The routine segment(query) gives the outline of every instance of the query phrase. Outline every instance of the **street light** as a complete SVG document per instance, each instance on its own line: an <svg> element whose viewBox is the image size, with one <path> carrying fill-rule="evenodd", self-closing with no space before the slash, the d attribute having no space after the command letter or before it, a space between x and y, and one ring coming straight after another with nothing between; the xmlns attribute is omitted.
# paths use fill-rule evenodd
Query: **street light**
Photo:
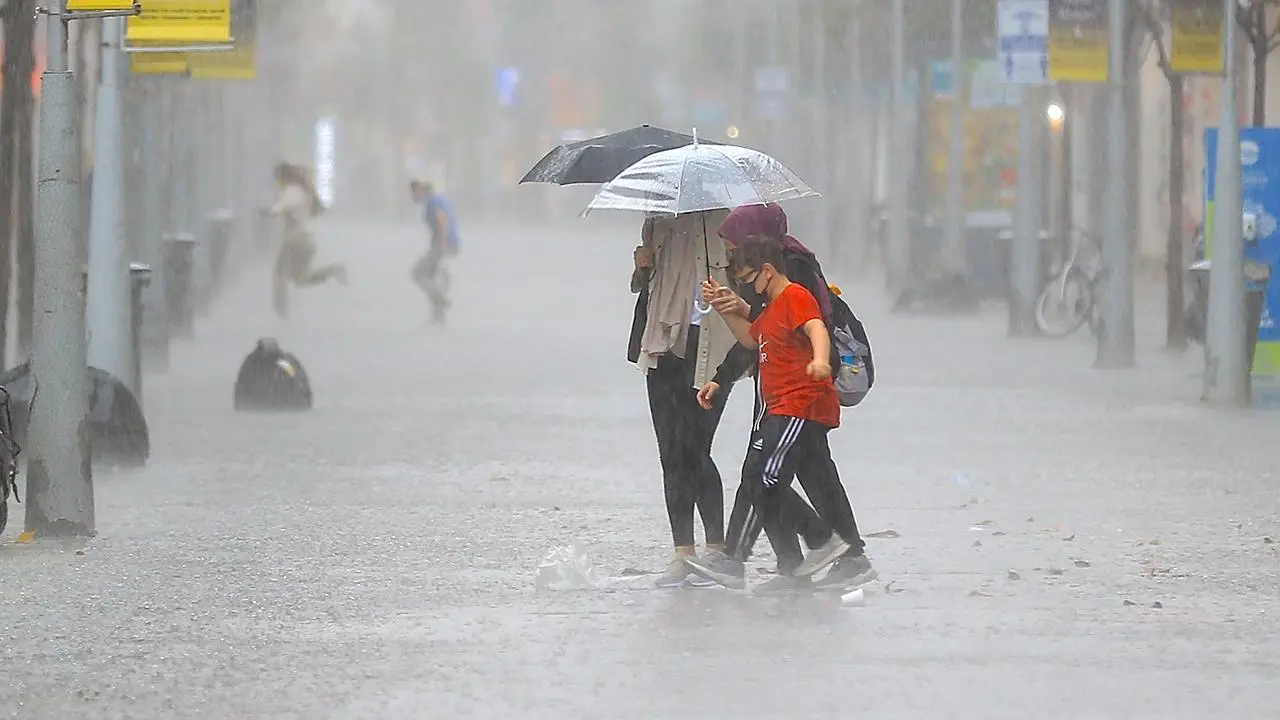
<svg viewBox="0 0 1280 720"><path fill-rule="evenodd" d="M1051 103L1046 110L1046 115L1051 126L1055 130L1060 130L1063 124L1065 117L1065 112L1063 106L1057 103Z"/></svg>

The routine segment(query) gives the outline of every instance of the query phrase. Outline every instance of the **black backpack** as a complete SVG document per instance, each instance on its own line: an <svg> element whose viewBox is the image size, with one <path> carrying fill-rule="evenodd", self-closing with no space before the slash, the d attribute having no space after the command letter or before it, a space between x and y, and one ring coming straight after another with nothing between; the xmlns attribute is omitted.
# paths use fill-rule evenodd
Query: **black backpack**
<svg viewBox="0 0 1280 720"><path fill-rule="evenodd" d="M873 355L865 327L841 297L838 290L829 286L831 313L828 325L833 352L843 358L852 357L852 363L847 363L842 359L835 374L834 380L841 406L854 407L861 403L874 385L875 373Z"/></svg>
<svg viewBox="0 0 1280 720"><path fill-rule="evenodd" d="M270 338L262 338L243 362L238 373L234 389L233 403L235 411L306 411L312 409L313 397L308 375L297 357L280 349L276 341Z"/></svg>

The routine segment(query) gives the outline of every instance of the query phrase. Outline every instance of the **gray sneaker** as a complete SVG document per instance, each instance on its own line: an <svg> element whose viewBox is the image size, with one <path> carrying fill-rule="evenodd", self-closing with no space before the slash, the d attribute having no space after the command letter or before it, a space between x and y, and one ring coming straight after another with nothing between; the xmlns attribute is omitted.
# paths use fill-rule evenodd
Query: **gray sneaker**
<svg viewBox="0 0 1280 720"><path fill-rule="evenodd" d="M851 588L861 586L873 581L878 577L878 573L867 558L863 555L852 556L846 555L838 558L823 578L814 584L819 587L838 588Z"/></svg>
<svg viewBox="0 0 1280 720"><path fill-rule="evenodd" d="M792 591L799 591L812 589L814 585L810 577L799 577L792 575L786 575L778 574L762 584L752 586L753 593L760 594L768 594Z"/></svg>
<svg viewBox="0 0 1280 720"><path fill-rule="evenodd" d="M800 576L810 576L836 562L843 554L849 550L850 545L837 535L833 534L829 540L822 546L811 551L793 574Z"/></svg>
<svg viewBox="0 0 1280 720"><path fill-rule="evenodd" d="M688 569L699 576L713 581L725 587L739 590L745 588L745 567L743 562L734 559L719 551L713 551L698 557L689 556L682 558Z"/></svg>
<svg viewBox="0 0 1280 720"><path fill-rule="evenodd" d="M664 571L655 579L655 585L659 588L674 588L681 587L685 581L691 574L689 568L685 565L683 556L677 556L671 560Z"/></svg>

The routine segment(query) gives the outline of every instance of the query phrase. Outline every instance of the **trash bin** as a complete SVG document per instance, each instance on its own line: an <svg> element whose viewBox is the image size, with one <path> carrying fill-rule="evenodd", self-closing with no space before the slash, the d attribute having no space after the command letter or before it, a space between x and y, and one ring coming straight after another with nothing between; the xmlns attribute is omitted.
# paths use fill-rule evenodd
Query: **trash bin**
<svg viewBox="0 0 1280 720"><path fill-rule="evenodd" d="M131 342L132 378L127 378L126 382L132 381L130 386L139 405L143 405L142 342L142 332L144 311L143 300L143 293L151 278L151 269L149 265L135 262L130 264L131 296Z"/></svg>
<svg viewBox="0 0 1280 720"><path fill-rule="evenodd" d="M1245 289L1245 359L1247 367L1245 378L1247 396L1252 397L1252 373L1267 290L1270 278L1270 266L1247 259L1244 263ZM1207 313L1209 278L1212 260L1206 259L1197 262L1189 267L1197 280L1197 292L1203 292L1203 307Z"/></svg>
<svg viewBox="0 0 1280 720"><path fill-rule="evenodd" d="M189 233L179 232L166 234L164 240L165 300L170 333L175 337L191 338L194 333L193 263L197 240Z"/></svg>

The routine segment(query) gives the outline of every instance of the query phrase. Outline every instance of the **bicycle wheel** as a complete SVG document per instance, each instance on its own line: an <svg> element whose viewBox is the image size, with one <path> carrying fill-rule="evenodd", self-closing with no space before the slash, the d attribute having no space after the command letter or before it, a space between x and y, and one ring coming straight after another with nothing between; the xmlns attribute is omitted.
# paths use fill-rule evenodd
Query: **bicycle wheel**
<svg viewBox="0 0 1280 720"><path fill-rule="evenodd" d="M1035 304L1035 318L1038 328L1044 335L1052 337L1064 337L1077 331L1089 318L1094 302L1093 293L1087 276L1080 270L1072 268L1065 277L1057 277L1043 289Z"/></svg>

